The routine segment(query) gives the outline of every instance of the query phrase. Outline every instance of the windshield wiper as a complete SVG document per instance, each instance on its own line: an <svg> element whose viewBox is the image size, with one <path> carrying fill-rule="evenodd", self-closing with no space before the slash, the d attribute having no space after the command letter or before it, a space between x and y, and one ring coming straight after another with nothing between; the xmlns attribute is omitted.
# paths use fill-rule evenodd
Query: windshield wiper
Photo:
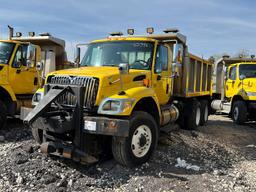
<svg viewBox="0 0 256 192"><path fill-rule="evenodd" d="M114 64L104 64L101 66L117 66Z"/></svg>

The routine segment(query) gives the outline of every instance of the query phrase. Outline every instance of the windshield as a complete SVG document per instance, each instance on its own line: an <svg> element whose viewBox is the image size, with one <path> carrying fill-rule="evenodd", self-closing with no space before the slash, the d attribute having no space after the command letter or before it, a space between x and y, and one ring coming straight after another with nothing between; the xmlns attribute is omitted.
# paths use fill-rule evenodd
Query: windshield
<svg viewBox="0 0 256 192"><path fill-rule="evenodd" d="M145 70L150 69L151 65L154 44L150 42L134 41L118 41L114 42L93 43L88 46L87 50L83 59L80 66L119 66L120 63L128 63L131 69L140 69Z"/></svg>
<svg viewBox="0 0 256 192"><path fill-rule="evenodd" d="M256 64L242 64L239 66L239 70L240 76L243 75L247 78L256 78Z"/></svg>
<svg viewBox="0 0 256 192"><path fill-rule="evenodd" d="M8 64L10 58L15 44L11 43L4 42L0 42L0 63L3 64Z"/></svg>

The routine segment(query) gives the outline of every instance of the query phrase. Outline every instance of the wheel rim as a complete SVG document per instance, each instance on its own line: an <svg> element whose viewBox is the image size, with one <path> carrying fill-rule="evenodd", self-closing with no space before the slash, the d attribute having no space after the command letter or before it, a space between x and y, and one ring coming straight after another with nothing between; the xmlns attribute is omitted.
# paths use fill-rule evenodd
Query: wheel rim
<svg viewBox="0 0 256 192"><path fill-rule="evenodd" d="M233 114L234 120L237 120L239 115L239 111L238 107L235 107L234 110Z"/></svg>
<svg viewBox="0 0 256 192"><path fill-rule="evenodd" d="M206 104L205 109L204 117L205 123L208 119L208 106Z"/></svg>
<svg viewBox="0 0 256 192"><path fill-rule="evenodd" d="M150 128L146 125L141 125L135 130L132 137L132 141L131 146L132 152L135 156L140 158L141 157L145 156L148 152L151 146L152 142L152 134Z"/></svg>
<svg viewBox="0 0 256 192"><path fill-rule="evenodd" d="M197 106L196 113L196 125L198 126L200 122L201 111L199 106L198 108Z"/></svg>

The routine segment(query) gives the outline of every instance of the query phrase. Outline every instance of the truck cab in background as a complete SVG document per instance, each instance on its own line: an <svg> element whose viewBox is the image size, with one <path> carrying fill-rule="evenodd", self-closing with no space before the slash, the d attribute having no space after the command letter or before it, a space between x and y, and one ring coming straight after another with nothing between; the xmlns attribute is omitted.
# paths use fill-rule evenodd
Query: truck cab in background
<svg viewBox="0 0 256 192"><path fill-rule="evenodd" d="M37 36L33 35L25 37L21 36L12 37L11 39L15 41L24 42L28 42L35 45L39 46L41 50L40 53L41 59L37 65L38 69L41 70L42 74L42 78L45 79L46 75L50 72L62 69L69 68L67 64L67 55L65 49L65 41L61 39L51 36L51 34L47 33L42 33Z"/></svg>
<svg viewBox="0 0 256 192"><path fill-rule="evenodd" d="M229 113L235 123L242 124L251 120L256 120L256 114L255 116L256 108L256 61L253 57L251 58L233 58L225 57L216 62L214 79L216 77L213 90L214 90L213 97L219 100L221 104L217 109L221 111L223 110Z"/></svg>
<svg viewBox="0 0 256 192"><path fill-rule="evenodd" d="M9 116L13 116L20 115L21 111L24 107L31 107L31 100L37 89L43 86L45 77L48 73L56 70L65 68L64 64L67 59L65 49L65 41L51 36L50 34L42 34L36 37L34 32L30 32L27 37L23 37L20 32L16 33L16 36L13 35L13 28L9 27L9 40L0 40L0 128L4 127L8 115Z"/></svg>

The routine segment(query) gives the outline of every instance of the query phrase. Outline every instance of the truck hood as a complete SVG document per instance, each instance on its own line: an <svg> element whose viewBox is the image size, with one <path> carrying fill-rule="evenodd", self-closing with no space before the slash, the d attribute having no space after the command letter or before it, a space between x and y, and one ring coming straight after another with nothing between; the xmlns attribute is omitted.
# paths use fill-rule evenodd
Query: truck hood
<svg viewBox="0 0 256 192"><path fill-rule="evenodd" d="M118 93L121 91L121 85L120 76L119 72L118 67L109 67L103 66L105 67L83 67L71 69L56 71L48 75L56 75L60 76L64 75L73 76L86 76L98 78L100 81L97 98L96 101L96 105L98 105L102 99ZM122 91L124 91L128 89L136 87L143 86L143 79L151 79L151 71L149 70L140 70L130 69L129 74L125 74L121 76L123 87L122 85L123 89Z"/></svg>
<svg viewBox="0 0 256 192"><path fill-rule="evenodd" d="M82 76L88 76L101 78L106 76L118 74L119 73L118 68L119 67L79 67L81 68L77 68L62 70L56 71L50 74L57 75L65 75Z"/></svg>
<svg viewBox="0 0 256 192"><path fill-rule="evenodd" d="M75 68L63 70L59 70L51 73L50 75L62 75L79 76L86 76L95 77L100 79L108 77L117 76L119 76L119 72L118 67L109 67L103 66L105 67L85 67ZM130 69L129 74L133 76L133 75L149 73L151 71L147 70L142 70Z"/></svg>

